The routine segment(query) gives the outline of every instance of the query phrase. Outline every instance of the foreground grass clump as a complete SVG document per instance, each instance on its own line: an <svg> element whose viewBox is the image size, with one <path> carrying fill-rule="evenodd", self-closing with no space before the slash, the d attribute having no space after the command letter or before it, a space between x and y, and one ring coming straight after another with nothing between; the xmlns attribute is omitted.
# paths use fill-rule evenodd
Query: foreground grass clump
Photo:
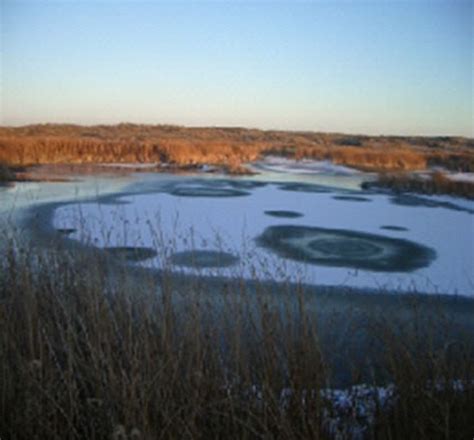
<svg viewBox="0 0 474 440"><path fill-rule="evenodd" d="M165 274L158 278L162 293L156 294L156 278L115 272L104 260L58 253L41 254L17 247L9 250L0 265L0 437L11 439L137 439L174 438L231 439L280 438L284 439L323 438L401 438L405 439L470 438L473 426L470 418L474 410L474 398L472 353L462 346L427 344L426 335L418 329L426 324L415 319L410 327L390 326L383 320L367 318L364 330L381 346L380 355L370 367L378 370L377 376L389 378L397 395L387 407L374 405L370 418L354 408L343 412L324 392L331 384L331 372L321 345L316 318L306 311L304 295L296 288L292 293L296 301L286 302L283 297L272 302L265 291L246 292L245 284L239 283L225 291L213 292L197 279L182 283ZM354 371L355 385L361 375ZM442 321L431 324L431 329L441 325Z"/></svg>

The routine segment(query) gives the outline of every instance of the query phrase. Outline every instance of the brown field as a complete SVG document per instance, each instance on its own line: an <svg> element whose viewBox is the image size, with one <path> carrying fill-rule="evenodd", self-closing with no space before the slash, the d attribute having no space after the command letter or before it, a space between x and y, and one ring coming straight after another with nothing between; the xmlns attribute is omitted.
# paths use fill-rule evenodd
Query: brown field
<svg viewBox="0 0 474 440"><path fill-rule="evenodd" d="M166 163L180 167L210 164L222 166L232 173L244 172L243 165L266 154L276 154L296 158L330 159L336 163L372 171L398 171L419 170L431 165L440 165L452 170L474 171L474 143L472 139L456 137L392 137L279 131L267 131L239 128L189 128L177 126L120 124L113 126L90 126L45 124L20 127L0 127L0 161L10 166L21 166L39 164L146 163Z"/></svg>

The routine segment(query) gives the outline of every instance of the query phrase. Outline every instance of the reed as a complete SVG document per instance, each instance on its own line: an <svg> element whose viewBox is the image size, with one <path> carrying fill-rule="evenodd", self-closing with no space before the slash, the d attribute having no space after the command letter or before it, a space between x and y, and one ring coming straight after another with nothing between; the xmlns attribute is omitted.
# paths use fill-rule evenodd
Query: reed
<svg viewBox="0 0 474 440"><path fill-rule="evenodd" d="M101 163L164 163L185 166L208 164L223 166L241 173L243 164L253 161L270 152L296 158L309 158L324 159L366 170L376 171L425 169L429 162L448 166L452 169L464 169L466 163L472 163L472 140L461 138L426 138L362 136L305 132L266 131L240 128L189 128L173 126L123 124L112 126L87 126L46 124L21 127L0 127L0 160L10 165Z"/></svg>
<svg viewBox="0 0 474 440"><path fill-rule="evenodd" d="M425 194L446 194L459 196L467 198L474 199L474 183L470 181L457 181L449 178L443 173L438 171L426 176L421 176L405 174L381 174L374 185L378 187L387 188L391 189L397 192L415 192Z"/></svg>
<svg viewBox="0 0 474 440"><path fill-rule="evenodd" d="M327 354L322 346L317 322L307 307L303 289L291 285L287 297L272 295L264 285L249 292L244 279L229 283L226 291L214 292L200 279L181 281L166 271L159 276L135 276L129 271L114 271L101 255L83 257L60 248L44 251L12 242L6 245L0 273L0 433L1 439L137 439L211 438L247 439L266 438L300 439L305 438L448 439L471 438L474 426L471 416L474 412L474 367L472 346L457 343L442 312L428 319L414 299L408 321L388 323L386 316L368 315L364 324L348 332L348 339L362 332L372 337L379 354L367 368L378 372L365 388L376 393L379 385L391 383L396 395L387 407L377 398L359 411L354 405L342 408L328 397L332 379ZM363 372L354 369L353 384L358 384ZM437 342L432 337L444 332L448 335Z"/></svg>

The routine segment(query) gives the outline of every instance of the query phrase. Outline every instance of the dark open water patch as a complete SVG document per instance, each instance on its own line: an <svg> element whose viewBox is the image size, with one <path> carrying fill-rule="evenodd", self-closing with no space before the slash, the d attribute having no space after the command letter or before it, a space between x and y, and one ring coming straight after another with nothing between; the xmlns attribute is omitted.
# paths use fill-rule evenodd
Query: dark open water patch
<svg viewBox="0 0 474 440"><path fill-rule="evenodd" d="M382 225L384 226L380 226L380 229L395 231L408 231L408 228L399 226L391 225Z"/></svg>
<svg viewBox="0 0 474 440"><path fill-rule="evenodd" d="M170 258L171 263L175 265L198 268L219 268L232 266L239 261L238 257L229 253L219 251L201 250L195 250L191 251L184 251L173 254Z"/></svg>
<svg viewBox="0 0 474 440"><path fill-rule="evenodd" d="M247 196L251 194L247 191L231 186L224 181L217 181L217 182L202 180L189 180L191 181L168 184L163 188L163 192L176 196L183 197L232 197Z"/></svg>
<svg viewBox="0 0 474 440"><path fill-rule="evenodd" d="M106 204L121 204L130 203L127 201L122 201L120 197L127 197L133 194L144 194L163 193L180 197L214 197L218 198L248 196L251 190L266 186L269 182L264 182L251 180L237 179L186 178L179 180L170 180L157 182L153 181L137 182L132 185L128 188L127 193L123 193L117 196L101 198L100 202Z"/></svg>
<svg viewBox="0 0 474 440"><path fill-rule="evenodd" d="M437 208L443 208L467 213L474 214L474 209L466 208L450 202L446 201L441 201L433 200L426 198L414 195L408 194L399 194L391 197L391 203L402 206L414 207Z"/></svg>
<svg viewBox="0 0 474 440"><path fill-rule="evenodd" d="M411 241L355 231L293 225L269 226L256 240L257 244L271 250L282 257L303 262L326 266L350 268L384 272L409 272L429 265L436 257L436 253L433 249Z"/></svg>
<svg viewBox="0 0 474 440"><path fill-rule="evenodd" d="M233 197L246 196L250 195L250 190L266 186L266 182L253 181L247 180L219 179L191 179L187 181L175 182L169 183L161 187L160 191L176 196L185 197Z"/></svg>
<svg viewBox="0 0 474 440"><path fill-rule="evenodd" d="M132 202L127 200L123 200L118 197L111 197L110 199L100 200L98 202L99 205L109 205L113 206L128 205L132 203Z"/></svg>
<svg viewBox="0 0 474 440"><path fill-rule="evenodd" d="M199 187L177 187L168 192L170 194L175 196L186 197L230 197L247 196L251 194L248 192L231 188L221 188Z"/></svg>
<svg viewBox="0 0 474 440"><path fill-rule="evenodd" d="M346 201L363 202L369 202L372 200L371 199L364 197L357 196L343 195L338 195L331 197L336 200Z"/></svg>
<svg viewBox="0 0 474 440"><path fill-rule="evenodd" d="M268 185L268 183L263 181L247 180L235 178L219 178L221 179L214 178L210 178L206 179L202 178L193 178L185 181L177 182L172 183L172 185L183 185L198 186L214 188L232 188L249 190L258 188L263 187Z"/></svg>
<svg viewBox="0 0 474 440"><path fill-rule="evenodd" d="M283 210L268 210L263 212L269 216L280 218L296 218L304 216L302 215L304 214L295 211Z"/></svg>
<svg viewBox="0 0 474 440"><path fill-rule="evenodd" d="M299 183L286 183L278 185L278 189L285 191L305 192L308 193L327 193L331 192L331 189L327 187L319 185Z"/></svg>
<svg viewBox="0 0 474 440"><path fill-rule="evenodd" d="M55 230L59 233L62 235L66 235L64 236L70 235L78 231L74 228L59 228Z"/></svg>
<svg viewBox="0 0 474 440"><path fill-rule="evenodd" d="M126 260L130 262L138 262L153 258L157 256L157 252L155 249L147 247L108 247L104 249L105 253L113 256L118 258Z"/></svg>

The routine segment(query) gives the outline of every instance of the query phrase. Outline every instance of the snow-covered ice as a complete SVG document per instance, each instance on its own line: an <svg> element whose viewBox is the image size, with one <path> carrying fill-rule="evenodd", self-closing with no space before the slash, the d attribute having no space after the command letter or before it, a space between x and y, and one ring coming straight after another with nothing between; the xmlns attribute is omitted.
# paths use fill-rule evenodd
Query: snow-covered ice
<svg viewBox="0 0 474 440"><path fill-rule="evenodd" d="M413 291L473 295L474 265L473 202L457 203L457 199L443 197L441 201L452 203L453 210L449 204L413 206L393 203L393 197L387 194L364 194L365 201L355 201L333 198L348 192L334 188L323 191L287 190L279 183L241 186L237 194L232 193L239 181L174 177L167 180L165 176L146 177L145 192L126 194L106 203L81 203L66 205L57 209L54 222L56 228L77 229L70 237L101 247L112 246L138 246L153 247L158 250L158 257L139 264L156 267L169 267L173 253L194 250L222 251L240 257L240 263L232 267L201 268L171 267L186 273L199 273L250 278L302 280L311 284L340 285L402 291ZM428 267L423 267L410 272L377 272L344 267L329 267L301 262L278 256L270 250L259 246L255 239L271 225L292 225L353 231L412 241L435 251L436 257ZM267 216L264 211L295 211L304 215L296 218L280 218ZM196 196L200 187L204 190L203 197ZM211 196L214 185L218 192L216 197ZM388 225L395 229L380 229ZM226 190L231 196L225 198Z"/></svg>
<svg viewBox="0 0 474 440"><path fill-rule="evenodd" d="M277 182L289 182L294 181L331 186L336 188L355 189L359 189L362 182L376 179L376 175L371 173L364 173L352 168L340 165L336 165L329 161L319 161L307 159L298 160L275 156L267 156L262 160L248 165L249 169L260 174L252 177L257 180L265 180Z"/></svg>
<svg viewBox="0 0 474 440"><path fill-rule="evenodd" d="M233 178L220 175L182 175L143 173L112 177L92 176L77 176L77 180L69 182L20 183L11 188L0 188L0 221L13 223L29 206L50 202L65 202L54 213L54 226L67 232L67 237L99 247L141 246L156 249L157 257L136 263L150 267L167 268L186 273L283 280L300 280L308 283L394 290L458 294L474 297L474 201L448 196L396 196L386 193L360 191L360 183L372 177L368 174L318 161L296 161L272 157L254 166L260 167L261 174L249 177ZM433 250L437 256L431 263L410 272L387 272L361 269L364 265L332 267L318 264L310 264L277 254L274 250L259 245L257 238L270 226L293 226L309 228L350 231L409 241ZM208 267L207 263L196 270L181 260L183 256L195 250L220 253L240 258L237 264ZM351 242L344 248L353 253L372 249L372 243L363 242L360 246ZM179 265L172 256L180 252ZM269 215L268 212L287 213L283 215Z"/></svg>
<svg viewBox="0 0 474 440"><path fill-rule="evenodd" d="M474 183L474 173L470 172L464 172L466 173L460 172L456 172L458 173L453 173L447 174L447 177L452 180L457 181L469 182Z"/></svg>

